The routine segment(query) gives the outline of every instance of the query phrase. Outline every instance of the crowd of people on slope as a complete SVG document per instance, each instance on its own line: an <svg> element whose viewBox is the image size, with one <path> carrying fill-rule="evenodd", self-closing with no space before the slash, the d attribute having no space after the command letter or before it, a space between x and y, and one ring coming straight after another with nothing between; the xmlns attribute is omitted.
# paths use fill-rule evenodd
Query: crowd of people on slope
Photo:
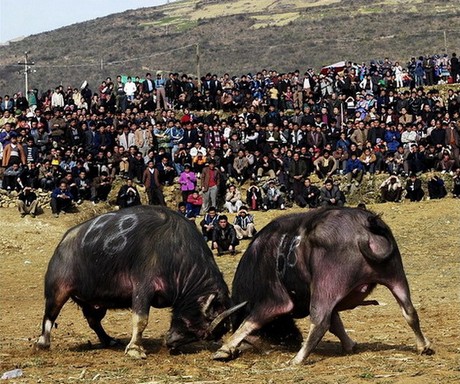
<svg viewBox="0 0 460 384"><path fill-rule="evenodd" d="M163 186L177 184L182 194L181 209L188 218L197 217L220 205L230 212L239 212L243 206L250 210L285 209L288 201L303 207L315 207L321 205L344 205L349 188L359 186L364 175L386 173L390 177L381 186L383 201L399 201L404 193L413 202L422 199L419 175L433 170L454 180L453 196L460 196L459 150L460 96L453 86L444 97L435 89L428 90L422 85L441 81L448 76L433 69L433 78L425 71L432 68L426 59L411 60L401 83L398 76L400 65L389 60L356 66L349 62L341 69L325 68L320 74L308 69L302 77L297 69L286 74L271 70L233 77L208 74L199 81L172 73L165 79L160 72L154 77L148 72L143 79L117 77L115 83L108 77L93 92L85 81L80 88L58 86L40 97L34 89L26 97L18 92L12 99L6 94L0 101L0 154L2 161L2 189L19 193L21 215L37 215L33 197L37 188L50 192L52 212L56 217L86 200L95 203L107 200L114 178L122 178L127 181L118 192L117 205L124 207L140 204L139 184L144 187L150 204L164 205ZM445 197L443 179L435 175L429 181L428 189L431 198ZM458 81L458 61L454 53L442 68L449 71L449 83ZM339 174L345 176L346 185L340 189L334 179ZM310 177L315 174L322 180L321 185L313 185ZM251 181L245 197L240 188L247 181ZM415 75L421 65L425 72Z"/></svg>

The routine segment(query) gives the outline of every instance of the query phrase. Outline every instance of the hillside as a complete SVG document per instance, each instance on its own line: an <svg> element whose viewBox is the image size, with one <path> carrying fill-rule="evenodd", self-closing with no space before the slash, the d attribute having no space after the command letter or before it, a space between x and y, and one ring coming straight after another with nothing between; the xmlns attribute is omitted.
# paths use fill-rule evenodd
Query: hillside
<svg viewBox="0 0 460 384"><path fill-rule="evenodd" d="M133 10L35 35L0 48L0 94L24 89L24 77L16 63L24 59L24 52L29 50L31 59L35 61L34 72L30 74L30 86L43 90L61 83L77 86L85 79L95 87L101 79L119 74L143 75L146 71L171 70L197 75L196 44L199 44L201 75L209 71L221 74L225 71L234 74L253 72L264 67L284 71L298 68L302 71L309 67L315 68L340 60L367 61L385 56L405 62L413 55L443 53L445 49L444 31L446 32L448 53L458 50L460 15L459 1L437 0L383 0L370 2L365 0L257 0L183 0L162 6Z"/></svg>

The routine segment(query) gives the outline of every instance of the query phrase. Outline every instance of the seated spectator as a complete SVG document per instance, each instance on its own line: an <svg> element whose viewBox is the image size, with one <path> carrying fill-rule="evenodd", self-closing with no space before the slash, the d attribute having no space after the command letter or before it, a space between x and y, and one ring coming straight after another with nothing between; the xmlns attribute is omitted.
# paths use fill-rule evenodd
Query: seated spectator
<svg viewBox="0 0 460 384"><path fill-rule="evenodd" d="M356 153L352 153L351 158L347 161L347 165L345 171L347 182L347 186L351 188L352 182L355 182L357 186L361 183L363 176L365 168L363 164L359 158L357 158Z"/></svg>
<svg viewBox="0 0 460 384"><path fill-rule="evenodd" d="M55 188L56 180L54 179L53 168L51 165L51 160L47 160L40 166L39 171L39 183L41 188L46 191L51 191Z"/></svg>
<svg viewBox="0 0 460 384"><path fill-rule="evenodd" d="M229 213L237 213L240 209L243 204L243 203L241 199L241 193L237 187L235 185L231 184L228 188L225 197L225 201L224 205L226 209L227 209Z"/></svg>
<svg viewBox="0 0 460 384"><path fill-rule="evenodd" d="M187 217L190 218L194 218L199 216L202 208L203 200L202 196L200 195L198 191L194 190L191 194L188 195L186 203L186 207Z"/></svg>
<svg viewBox="0 0 460 384"><path fill-rule="evenodd" d="M320 191L319 188L312 184L310 179L308 177L304 182L299 194L295 196L295 201L299 207L304 208L304 207L315 208L319 206Z"/></svg>
<svg viewBox="0 0 460 384"><path fill-rule="evenodd" d="M81 204L84 200L89 200L91 197L91 183L89 179L87 178L86 173L83 169L79 174L78 176L73 182L75 185L75 193L71 190L72 193L76 199L77 204Z"/></svg>
<svg viewBox="0 0 460 384"><path fill-rule="evenodd" d="M331 156L329 151L325 150L322 155L317 158L313 163L317 174L320 179L328 178L335 172L337 168L337 164L334 158Z"/></svg>
<svg viewBox="0 0 460 384"><path fill-rule="evenodd" d="M38 207L38 203L37 196L31 187L26 187L18 194L17 206L22 218L29 214L33 219L37 215Z"/></svg>
<svg viewBox="0 0 460 384"><path fill-rule="evenodd" d="M256 233L253 215L248 213L247 208L248 207L242 206L239 210L237 215L234 220L233 224L236 232L236 236L238 240L246 238L252 238Z"/></svg>
<svg viewBox="0 0 460 384"><path fill-rule="evenodd" d="M171 165L167 156L162 156L161 161L157 166L158 172L159 170L159 174L158 176L160 184L168 186L173 184L174 178L176 174L174 167Z"/></svg>
<svg viewBox="0 0 460 384"><path fill-rule="evenodd" d="M265 195L263 199L263 209L266 211L270 209L276 209L285 210L284 199L280 190L276 185L274 181L270 181L265 191Z"/></svg>
<svg viewBox="0 0 460 384"><path fill-rule="evenodd" d="M418 179L415 173L411 173L410 178L407 180L405 188L406 192L406 198L408 199L412 202L421 201L424 195L424 192L422 188L422 184L420 179Z"/></svg>
<svg viewBox="0 0 460 384"><path fill-rule="evenodd" d="M112 184L107 172L102 170L101 175L94 178L91 187L91 201L95 204L101 201L106 202L112 187Z"/></svg>
<svg viewBox="0 0 460 384"><path fill-rule="evenodd" d="M2 184L2 188L8 191L8 192L13 191L19 191L21 187L20 182L20 177L22 172L22 168L20 167L19 163L14 163L11 165L4 171Z"/></svg>
<svg viewBox="0 0 460 384"><path fill-rule="evenodd" d="M452 191L454 199L455 198L460 198L460 168L457 168L454 175L453 180L453 191Z"/></svg>
<svg viewBox="0 0 460 384"><path fill-rule="evenodd" d="M380 187L381 197L384 202L398 202L401 200L402 192L402 186L400 181L396 175L392 175L383 182Z"/></svg>
<svg viewBox="0 0 460 384"><path fill-rule="evenodd" d="M453 175L453 167L454 169L455 162L451 157L450 153L448 151L444 151L442 154L441 160L439 161L437 166L437 170L441 171L441 173L448 173L452 175Z"/></svg>
<svg viewBox="0 0 460 384"><path fill-rule="evenodd" d="M324 185L320 190L320 205L324 207L331 206L336 206L340 207L345 205L345 198L344 194L340 191L339 187L333 183L332 179L327 179L324 184Z"/></svg>
<svg viewBox="0 0 460 384"><path fill-rule="evenodd" d="M262 176L267 176L271 179L277 178L276 177L276 172L275 174L276 165L272 159L267 155L263 155L260 159L256 167L257 167L257 179L260 180Z"/></svg>
<svg viewBox="0 0 460 384"><path fill-rule="evenodd" d="M66 213L70 211L72 207L72 203L74 200L74 196L70 192L68 188L68 184L62 180L58 187L54 189L51 195L51 207L53 215L57 218L61 212Z"/></svg>
<svg viewBox="0 0 460 384"><path fill-rule="evenodd" d="M236 247L239 243L237 238L235 229L232 224L229 223L226 215L220 216L216 226L213 231L212 244L212 250L216 249L219 257L224 252L229 251L233 256L236 252Z"/></svg>
<svg viewBox="0 0 460 384"><path fill-rule="evenodd" d="M447 191L444 184L444 180L437 176L438 175L434 175L429 179L428 184L428 188L429 198L432 199L439 199L443 198L447 195Z"/></svg>
<svg viewBox="0 0 460 384"><path fill-rule="evenodd" d="M377 159L376 155L372 151L370 148L365 148L363 152L359 158L364 167L364 172L367 173L374 174L375 172L375 167Z"/></svg>
<svg viewBox="0 0 460 384"><path fill-rule="evenodd" d="M177 212L184 217L192 221L195 221L195 216L191 217L189 217L187 210L186 203L182 201L178 203L178 208Z"/></svg>
<svg viewBox="0 0 460 384"><path fill-rule="evenodd" d="M236 157L234 158L233 163L233 176L237 179L241 186L248 177L249 167L249 161L245 154L243 150L239 150Z"/></svg>
<svg viewBox="0 0 460 384"><path fill-rule="evenodd" d="M127 208L138 205L141 205L140 195L135 185L134 184L132 179L127 179L125 184L121 187L117 195L117 204L120 208Z"/></svg>
<svg viewBox="0 0 460 384"><path fill-rule="evenodd" d="M252 182L248 190L247 191L246 199L246 203L250 208L251 206L251 210L258 210L262 208L262 203L263 203L261 190L260 189L255 183L256 182Z"/></svg>
<svg viewBox="0 0 460 384"><path fill-rule="evenodd" d="M200 224L205 241L212 241L213 237L213 233L216 226L219 220L219 216L215 207L210 207L204 217L201 221Z"/></svg>

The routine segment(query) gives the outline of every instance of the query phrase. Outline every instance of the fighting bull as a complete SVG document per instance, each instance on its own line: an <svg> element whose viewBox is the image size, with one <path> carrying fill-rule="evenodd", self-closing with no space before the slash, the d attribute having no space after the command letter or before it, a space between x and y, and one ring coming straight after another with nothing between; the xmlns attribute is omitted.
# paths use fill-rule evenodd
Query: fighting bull
<svg viewBox="0 0 460 384"><path fill-rule="evenodd" d="M311 324L309 334L291 363L300 364L306 359L328 330L340 339L344 351L352 352L357 344L347 335L338 312L364 305L379 304L374 301L364 300L378 283L389 288L400 306L405 319L415 334L418 351L423 354L433 354L430 343L421 330L417 313L411 301L408 283L404 271L400 253L391 231L378 215L362 209L344 208L328 209L324 208L278 218L262 229L252 242L240 261L233 281L232 296L233 303L247 303L245 309L235 316L234 326L239 327L229 339L214 355L215 360L228 360L237 356L240 344L244 341L254 344L255 334L270 330L270 324L281 323L284 328L275 330L279 333L295 324L293 319L309 316Z"/></svg>
<svg viewBox="0 0 460 384"><path fill-rule="evenodd" d="M150 307L162 308L172 307L171 325L166 337L166 344L171 350L196 340L219 339L226 331L227 324L216 325L226 316L231 313L229 291L207 245L193 223L165 207L139 206L115 212L103 214L70 229L58 245L49 263L45 278L45 310L42 327L42 332L36 347L47 349L50 345L50 332L64 304L71 299L81 307L89 325L95 332L103 345L110 346L117 342L106 333L101 323L108 309L119 309L132 308L133 318L132 338L126 348L126 353L135 358L146 358L141 335L147 326Z"/></svg>

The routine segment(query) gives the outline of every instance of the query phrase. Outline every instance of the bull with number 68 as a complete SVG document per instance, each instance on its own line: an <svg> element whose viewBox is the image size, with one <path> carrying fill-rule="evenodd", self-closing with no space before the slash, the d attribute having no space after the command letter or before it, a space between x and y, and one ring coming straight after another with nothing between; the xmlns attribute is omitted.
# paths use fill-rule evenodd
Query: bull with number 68
<svg viewBox="0 0 460 384"><path fill-rule="evenodd" d="M237 309L232 309L228 288L208 246L194 224L166 207L138 206L116 212L103 214L70 229L58 245L49 263L45 278L45 310L41 335L37 343L38 348L46 349L50 347L50 332L64 304L71 299L81 307L89 325L96 333L103 345L110 346L117 342L104 331L101 322L108 309L118 309L131 308L133 313L133 337L126 348L126 353L135 358L146 358L142 342L142 334L147 325L150 307L163 308L172 306L172 322L166 337L166 345L173 350L195 340L219 339L229 328L223 319Z"/></svg>
<svg viewBox="0 0 460 384"><path fill-rule="evenodd" d="M415 334L418 351L423 354L434 354L428 339L422 334L417 313L411 301L409 289L398 247L389 227L375 214L359 208L321 208L304 213L284 216L274 220L258 233L241 259L232 284L232 301L246 306L235 317L234 326L239 327L229 339L214 355L215 360L227 360L237 357L242 341L246 341L253 344L257 331L266 336L289 334L299 337L293 319L309 316L311 324L309 334L291 363L301 364L317 345L328 330L338 337L345 352L352 352L357 344L346 334L339 312L359 306L379 303L365 300L378 283L388 287L401 307L403 315Z"/></svg>

